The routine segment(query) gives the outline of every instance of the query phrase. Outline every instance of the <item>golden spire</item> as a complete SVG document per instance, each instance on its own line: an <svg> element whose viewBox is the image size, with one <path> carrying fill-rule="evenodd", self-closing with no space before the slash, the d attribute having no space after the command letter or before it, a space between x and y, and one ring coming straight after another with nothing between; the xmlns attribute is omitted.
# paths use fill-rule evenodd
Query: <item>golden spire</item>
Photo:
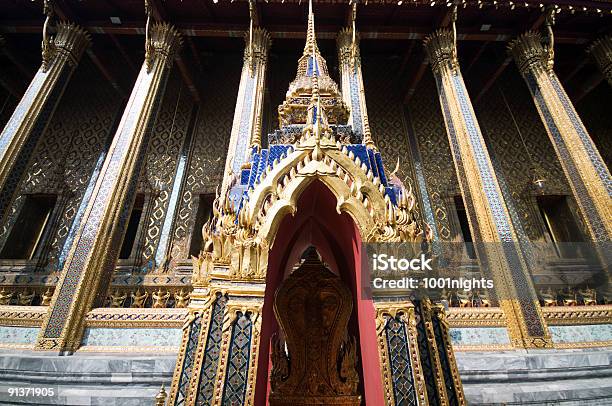
<svg viewBox="0 0 612 406"><path fill-rule="evenodd" d="M314 58L315 54L318 54L319 52L316 40L314 20L314 14L313 9L312 0L309 0L309 9L308 18L307 33L306 42L304 50L304 55L310 55Z"/></svg>
<svg viewBox="0 0 612 406"><path fill-rule="evenodd" d="M316 111L318 116L320 109L315 108L318 104L323 108L327 107L323 120L336 124L345 124L348 118L348 109L342 99L338 86L329 75L326 62L320 53L316 40L314 16L312 0L309 0L308 21L305 46L303 54L298 61L298 67L296 77L291 83L287 92L285 101L279 107L279 122L281 127L297 124L314 124L311 111Z"/></svg>
<svg viewBox="0 0 612 406"><path fill-rule="evenodd" d="M320 73L317 59L318 53L316 42L314 27L314 14L312 10L312 0L309 0L309 11L307 37L304 55L308 55L311 61L311 79L312 90L311 99L307 110L308 114L306 126L303 131L303 138L307 138L312 135L318 144L322 136L329 136L330 131L326 114L324 108L321 103L321 99L319 85L319 77Z"/></svg>

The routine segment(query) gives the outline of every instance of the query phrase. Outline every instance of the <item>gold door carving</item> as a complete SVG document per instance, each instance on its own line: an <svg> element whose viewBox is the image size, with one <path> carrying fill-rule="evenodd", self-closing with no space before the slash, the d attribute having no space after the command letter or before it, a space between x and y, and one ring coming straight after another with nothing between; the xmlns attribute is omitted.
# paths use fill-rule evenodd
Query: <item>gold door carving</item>
<svg viewBox="0 0 612 406"><path fill-rule="evenodd" d="M272 363L270 405L359 405L361 397L358 393L359 377L356 370L357 350L354 337L349 337L347 327L353 306L351 293L338 276L333 273L321 262L316 253L312 249L303 263L283 284L276 292L274 304L274 311L284 337L285 341L278 337L272 338Z"/></svg>

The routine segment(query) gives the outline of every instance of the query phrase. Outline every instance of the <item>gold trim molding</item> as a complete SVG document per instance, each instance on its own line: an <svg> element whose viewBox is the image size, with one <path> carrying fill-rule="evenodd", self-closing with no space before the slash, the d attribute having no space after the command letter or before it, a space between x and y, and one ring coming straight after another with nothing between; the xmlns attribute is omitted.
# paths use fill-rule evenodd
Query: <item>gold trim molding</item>
<svg viewBox="0 0 612 406"><path fill-rule="evenodd" d="M103 327L108 328L181 328L187 319L189 311L187 308L95 308L86 315L86 326L97 328Z"/></svg>
<svg viewBox="0 0 612 406"><path fill-rule="evenodd" d="M504 327L507 325L507 321L502 309L497 307L493 307L489 308L450 308L448 313L446 315L446 320L451 328L464 327Z"/></svg>
<svg viewBox="0 0 612 406"><path fill-rule="evenodd" d="M612 305L596 305L592 306L559 306L543 307L542 310L543 315L548 325L574 325L597 324L612 324Z"/></svg>
<svg viewBox="0 0 612 406"><path fill-rule="evenodd" d="M605 341L579 342L563 343L556 343L554 348L561 349L578 349L591 348L608 347L612 347L612 340L607 340Z"/></svg>
<svg viewBox="0 0 612 406"><path fill-rule="evenodd" d="M83 346L78 349L78 352L99 353L108 353L106 352L115 353L157 353L174 354L178 352L180 346Z"/></svg>
<svg viewBox="0 0 612 406"><path fill-rule="evenodd" d="M40 327L44 318L48 311L48 306L0 306L0 325L3 326L30 327Z"/></svg>

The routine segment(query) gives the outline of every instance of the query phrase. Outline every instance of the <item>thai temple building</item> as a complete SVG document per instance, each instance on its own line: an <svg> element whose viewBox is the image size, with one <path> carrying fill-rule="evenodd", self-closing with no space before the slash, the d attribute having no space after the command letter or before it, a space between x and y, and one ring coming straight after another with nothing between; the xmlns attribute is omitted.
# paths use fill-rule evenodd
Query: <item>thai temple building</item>
<svg viewBox="0 0 612 406"><path fill-rule="evenodd" d="M442 406L469 405L612 405L612 176L612 3L604 0L13 0L0 3L0 405L293 405ZM376 264L384 251L410 256L411 272L383 279ZM419 277L413 287L406 277Z"/></svg>

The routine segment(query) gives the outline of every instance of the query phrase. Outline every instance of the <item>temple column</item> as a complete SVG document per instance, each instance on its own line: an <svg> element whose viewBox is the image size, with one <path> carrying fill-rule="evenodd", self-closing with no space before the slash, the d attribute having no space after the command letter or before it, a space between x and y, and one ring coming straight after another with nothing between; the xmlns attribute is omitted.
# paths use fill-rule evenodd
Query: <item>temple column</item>
<svg viewBox="0 0 612 406"><path fill-rule="evenodd" d="M425 45L436 81L443 115L455 166L472 233L476 242L478 258L484 273L492 277L498 302L506 315L511 343L516 347L534 348L551 346L551 339L540 310L536 294L528 270L528 264L523 253L496 175L460 71L457 58L455 38L452 31L443 28L425 39Z"/></svg>
<svg viewBox="0 0 612 406"><path fill-rule="evenodd" d="M265 92L265 81L268 51L271 44L270 36L265 29L255 28L250 35L248 31L245 35L246 45L244 53L244 60L232 128L225 168L225 174L220 195L225 196L234 176L240 176L241 168L253 151L257 152L261 145L261 132L263 104Z"/></svg>
<svg viewBox="0 0 612 406"><path fill-rule="evenodd" d="M55 37L52 41L45 39L47 45L44 54L44 60L0 135L0 220L4 217L19 180L23 174L30 156L33 150L48 124L75 69L85 49L90 43L89 34L79 27L68 23L59 23Z"/></svg>
<svg viewBox="0 0 612 406"><path fill-rule="evenodd" d="M527 32L509 44L509 48L528 86L540 115L580 209L593 241L598 242L606 242L612 240L612 207L610 198L612 194L612 177L604 162L552 68L552 61L548 60L549 55L542 45L541 36L534 32Z"/></svg>
<svg viewBox="0 0 612 406"><path fill-rule="evenodd" d="M146 60L142 66L93 191L90 196L62 268L59 281L54 293L49 310L43 322L36 345L36 349L71 352L79 347L84 330L85 316L92 306L96 297L103 298L106 293L105 289L114 269L129 212L143 161L143 154L146 149L151 128L155 120L156 113L163 95L168 74L173 62L173 57L180 47L181 41L179 33L170 25L157 23L151 29Z"/></svg>
<svg viewBox="0 0 612 406"><path fill-rule="evenodd" d="M223 269L230 266L232 256L238 255L233 246L231 251L225 253L223 258L212 259L211 254L203 251L199 258L194 259L194 275L207 275L203 277L192 277L193 291L191 295L189 325L185 328L168 400L172 404L197 405L202 404L219 405L232 403L253 404L259 352L263 300L266 285L260 281L242 280L236 275L229 277L232 282L240 281L237 287L227 283L228 274ZM261 129L268 51L271 43L269 35L264 29L256 28L245 34L246 43L241 77L221 194L215 202L215 211L222 210L224 219L221 223L233 223L236 217L230 203L231 198L238 203L243 191L238 180L234 181L234 176L240 176L242 166L249 161L250 155L261 151Z"/></svg>
<svg viewBox="0 0 612 406"><path fill-rule="evenodd" d="M349 28L342 29L337 37L338 57L340 64L341 87L343 100L350 109L349 124L351 124L354 132L362 137L362 142L371 148L376 149L375 145L372 139L368 118L363 81L359 48L359 38L357 32L353 39L353 30Z"/></svg>
<svg viewBox="0 0 612 406"><path fill-rule="evenodd" d="M589 51L593 57L599 68L602 73L610 85L612 85L612 36L608 35L597 40L589 47Z"/></svg>

